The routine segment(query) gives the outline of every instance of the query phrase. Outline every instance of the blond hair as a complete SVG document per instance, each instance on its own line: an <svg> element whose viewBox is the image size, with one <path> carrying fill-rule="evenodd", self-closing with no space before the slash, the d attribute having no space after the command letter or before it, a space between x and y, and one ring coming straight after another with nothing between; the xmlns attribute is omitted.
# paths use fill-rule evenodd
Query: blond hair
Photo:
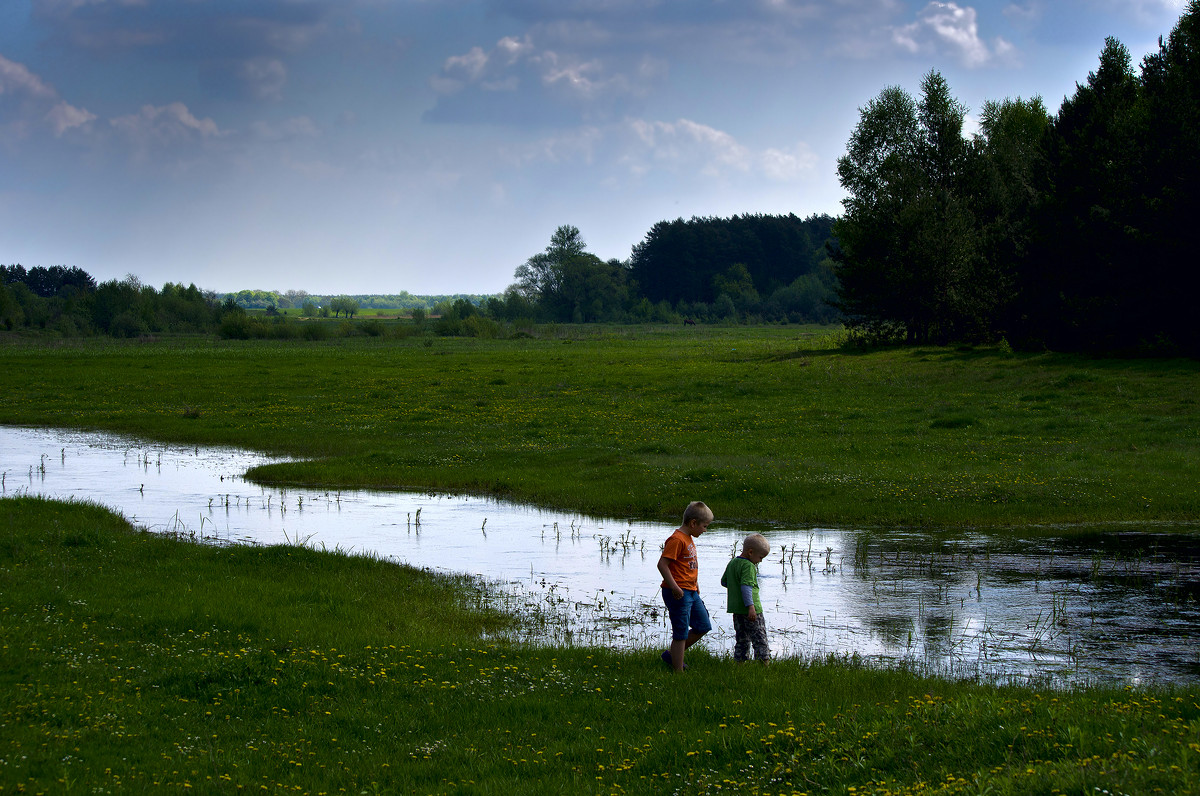
<svg viewBox="0 0 1200 796"><path fill-rule="evenodd" d="M749 550L760 553L765 556L770 552L770 544L766 537L759 533L754 533L747 536L743 543L743 551Z"/></svg>
<svg viewBox="0 0 1200 796"><path fill-rule="evenodd" d="M683 515L683 524L686 526L690 521L695 520L699 522L711 522L714 516L710 508L703 501L693 501L687 506Z"/></svg>

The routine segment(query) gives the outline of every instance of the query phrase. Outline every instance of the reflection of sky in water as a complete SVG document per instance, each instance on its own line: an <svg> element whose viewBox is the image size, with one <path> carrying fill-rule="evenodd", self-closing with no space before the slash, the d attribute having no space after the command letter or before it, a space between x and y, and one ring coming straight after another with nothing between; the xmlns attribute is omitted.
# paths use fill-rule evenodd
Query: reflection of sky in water
<svg viewBox="0 0 1200 796"><path fill-rule="evenodd" d="M997 541L976 534L941 541L919 534L868 535L851 531L773 527L767 531L773 550L760 567L761 592L775 655L858 654L868 658L909 661L968 676L1038 676L1061 682L1105 676L1128 681L1194 681L1200 673L1199 540L1193 535L1112 534L1090 541L1067 540ZM0 427L0 485L6 495L26 493L94 500L153 530L268 544L300 541L315 547L376 554L420 567L479 575L504 584L509 609L554 615L545 634L551 642L575 641L637 648L662 646L668 637L655 566L661 545L675 525L592 518L477 498L390 492L267 489L242 481L242 472L271 458L234 449L155 445L116 436ZM724 526L718 521L698 542L702 591L716 627L704 644L710 651L729 652L733 631L718 578L747 531Z"/></svg>

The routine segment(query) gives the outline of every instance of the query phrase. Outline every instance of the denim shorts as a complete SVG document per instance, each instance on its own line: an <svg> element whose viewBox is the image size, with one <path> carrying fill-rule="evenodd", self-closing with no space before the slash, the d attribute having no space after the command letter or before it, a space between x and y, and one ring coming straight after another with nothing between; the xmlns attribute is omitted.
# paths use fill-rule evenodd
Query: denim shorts
<svg viewBox="0 0 1200 796"><path fill-rule="evenodd" d="M671 621L673 640L687 639L689 633L704 634L710 631L712 627L710 617L698 591L684 590L682 599L676 600L670 589L663 587L663 599Z"/></svg>

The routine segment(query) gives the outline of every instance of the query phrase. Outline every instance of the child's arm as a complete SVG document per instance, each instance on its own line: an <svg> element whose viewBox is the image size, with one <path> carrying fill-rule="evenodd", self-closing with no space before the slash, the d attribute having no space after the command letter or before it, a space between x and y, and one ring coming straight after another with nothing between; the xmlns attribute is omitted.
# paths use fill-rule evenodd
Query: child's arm
<svg viewBox="0 0 1200 796"><path fill-rule="evenodd" d="M747 584L740 584L740 591L742 600L748 611L747 615L749 620L754 621L756 618L756 610L753 601L753 594L751 586Z"/></svg>
<svg viewBox="0 0 1200 796"><path fill-rule="evenodd" d="M660 556L657 565L657 569L663 577L664 582L670 590L675 599L679 600L683 598L683 591L676 583L670 570L670 560L664 556Z"/></svg>

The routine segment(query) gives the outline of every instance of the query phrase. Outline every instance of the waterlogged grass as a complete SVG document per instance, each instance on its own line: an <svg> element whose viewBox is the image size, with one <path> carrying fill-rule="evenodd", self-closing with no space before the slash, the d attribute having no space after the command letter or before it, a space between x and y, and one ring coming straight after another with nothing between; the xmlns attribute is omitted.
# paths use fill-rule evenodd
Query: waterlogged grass
<svg viewBox="0 0 1200 796"><path fill-rule="evenodd" d="M928 679L903 671L875 671L840 661L784 661L765 668L693 652L686 675L668 673L653 650L635 654L526 647L496 640L512 620L479 607L487 595L475 585L365 558L289 547L212 547L139 532L99 507L21 498L0 500L0 791L34 793L182 792L333 793L861 794L1192 793L1200 789L1200 692L1193 689L1039 691Z"/></svg>
<svg viewBox="0 0 1200 796"><path fill-rule="evenodd" d="M1187 523L1200 516L1200 363L1189 360L1122 360L930 347L859 353L841 351L835 333L796 327L720 328L561 327L513 340L412 337L343 339L319 343L210 340L13 342L0 346L0 368L13 375L0 390L0 423L115 429L165 441L225 443L304 457L309 461L259 468L252 476L264 481L477 492L602 515L673 519L688 500L702 497L717 509L719 519L829 524L1002 527L1080 523Z"/></svg>

